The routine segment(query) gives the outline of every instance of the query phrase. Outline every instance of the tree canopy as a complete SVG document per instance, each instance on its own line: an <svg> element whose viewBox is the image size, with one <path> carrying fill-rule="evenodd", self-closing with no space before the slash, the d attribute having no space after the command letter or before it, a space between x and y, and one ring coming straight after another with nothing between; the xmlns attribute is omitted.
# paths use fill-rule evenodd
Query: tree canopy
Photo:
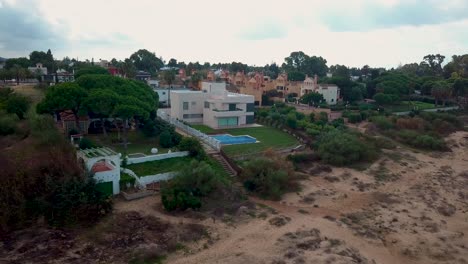
<svg viewBox="0 0 468 264"><path fill-rule="evenodd" d="M141 49L131 55L130 59L134 65L135 65L136 69L146 71L152 74L155 74L158 70L164 66L163 62L160 58L156 57L155 53L153 53L145 49Z"/></svg>

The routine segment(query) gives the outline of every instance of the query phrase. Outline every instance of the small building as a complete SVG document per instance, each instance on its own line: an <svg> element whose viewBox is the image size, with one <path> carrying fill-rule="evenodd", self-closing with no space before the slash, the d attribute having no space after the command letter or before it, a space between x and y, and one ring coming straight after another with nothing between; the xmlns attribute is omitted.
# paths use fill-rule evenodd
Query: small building
<svg viewBox="0 0 468 264"><path fill-rule="evenodd" d="M47 75L42 75L41 78L43 82L54 83L59 83L72 82L76 79L74 79L74 74L62 69L58 69L56 73L46 74Z"/></svg>
<svg viewBox="0 0 468 264"><path fill-rule="evenodd" d="M236 93L231 93L226 90L226 83L207 82L203 82L201 91L171 91L170 95L171 109L171 117L190 123L200 123L216 129L221 128L245 126L254 123L254 96Z"/></svg>
<svg viewBox="0 0 468 264"><path fill-rule="evenodd" d="M135 79L138 80L145 82L146 82L151 78L151 74L145 71L140 71L142 70L138 71L137 72L135 76Z"/></svg>
<svg viewBox="0 0 468 264"><path fill-rule="evenodd" d="M92 174L94 178L98 184L98 188L103 192L109 195L116 195L120 193L120 162L121 154L117 153L111 149L107 147L100 148L94 148L77 151L77 157L87 171Z"/></svg>
<svg viewBox="0 0 468 264"><path fill-rule="evenodd" d="M339 91L340 91L337 85L333 84L318 84L318 78L316 74L314 78L315 79L313 79L306 75L306 79L305 79L301 88L301 96L313 92L321 94L328 105L334 105L336 104L339 97Z"/></svg>
<svg viewBox="0 0 468 264"><path fill-rule="evenodd" d="M37 62L36 67L28 67L28 69L31 73L36 74L43 75L47 75L48 71L47 72L47 67L44 67L42 63L38 63Z"/></svg>
<svg viewBox="0 0 468 264"><path fill-rule="evenodd" d="M84 134L88 134L88 130L91 122L90 118L87 116L80 116L78 121L79 127L80 129L77 128L77 124L76 119L72 111L68 110L66 111L60 112L57 119L57 123L59 127L59 129L63 131L63 133L68 134L69 134L69 132L73 130L80 131Z"/></svg>
<svg viewBox="0 0 468 264"><path fill-rule="evenodd" d="M154 89L159 88L160 86L160 81L158 80L152 79L148 79L147 82L148 85Z"/></svg>

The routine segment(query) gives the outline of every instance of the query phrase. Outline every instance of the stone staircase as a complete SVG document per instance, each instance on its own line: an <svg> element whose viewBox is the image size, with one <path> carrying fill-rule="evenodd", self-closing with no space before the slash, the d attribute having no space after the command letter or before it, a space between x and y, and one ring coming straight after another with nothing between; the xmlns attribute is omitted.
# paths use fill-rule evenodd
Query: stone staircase
<svg viewBox="0 0 468 264"><path fill-rule="evenodd" d="M237 173L229 164L224 158L223 156L222 156L218 153L211 153L210 156L214 158L218 163L220 163L224 170L232 177L237 176Z"/></svg>

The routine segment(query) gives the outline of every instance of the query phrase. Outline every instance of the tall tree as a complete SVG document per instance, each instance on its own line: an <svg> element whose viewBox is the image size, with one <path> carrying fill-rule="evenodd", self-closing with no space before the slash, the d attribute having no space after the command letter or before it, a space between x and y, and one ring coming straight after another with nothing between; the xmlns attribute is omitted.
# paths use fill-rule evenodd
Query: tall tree
<svg viewBox="0 0 468 264"><path fill-rule="evenodd" d="M301 51L296 52L292 52L289 56L285 58L285 62L282 66L288 73L294 71L298 71L308 75L312 76L316 74L321 77L326 75L328 68L326 64L328 62L324 58L320 57L313 56L311 57Z"/></svg>
<svg viewBox="0 0 468 264"><path fill-rule="evenodd" d="M152 74L155 74L158 70L164 66L163 62L160 58L156 57L155 53L153 53L145 49L141 49L131 55L130 59L138 70L141 70L146 71Z"/></svg>
<svg viewBox="0 0 468 264"><path fill-rule="evenodd" d="M434 84L431 91L432 96L434 96L435 100L435 105L437 106L439 101L443 101L442 102L445 107L446 101L450 96L452 92L451 85L445 81L439 81L435 83Z"/></svg>
<svg viewBox="0 0 468 264"><path fill-rule="evenodd" d="M6 69L10 69L14 67L16 65L22 68L26 68L32 65L29 59L24 57L19 57L21 58L15 58L7 59L7 61L5 63L5 67Z"/></svg>
<svg viewBox="0 0 468 264"><path fill-rule="evenodd" d="M88 95L87 91L81 87L76 83L64 83L53 86L49 88L45 97L37 106L37 111L40 113L54 113L63 111L67 110L71 110L74 116L76 124L77 129L80 130L79 121L79 115L84 109L84 103Z"/></svg>
<svg viewBox="0 0 468 264"><path fill-rule="evenodd" d="M168 63L167 66L172 67L177 67L178 65L177 60L173 58L171 58Z"/></svg>
<svg viewBox="0 0 468 264"><path fill-rule="evenodd" d="M441 75L442 73L442 65L445 59L445 56L439 54L433 55L435 54L430 54L425 56L424 56L423 60L421 64L423 66L427 65L432 75Z"/></svg>
<svg viewBox="0 0 468 264"><path fill-rule="evenodd" d="M100 117L102 126L102 130L105 137L107 137L107 134L105 126L105 118L110 117L113 113L115 108L119 101L119 96L114 92L110 89L97 89L90 92L85 104L88 110L96 114Z"/></svg>

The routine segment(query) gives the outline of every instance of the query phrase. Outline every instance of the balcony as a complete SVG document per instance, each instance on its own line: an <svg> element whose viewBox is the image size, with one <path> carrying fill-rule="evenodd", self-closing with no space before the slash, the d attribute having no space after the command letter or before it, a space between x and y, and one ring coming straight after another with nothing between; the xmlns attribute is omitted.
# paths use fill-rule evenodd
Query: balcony
<svg viewBox="0 0 468 264"><path fill-rule="evenodd" d="M213 114L214 117L229 117L238 116L242 116L246 115L246 114L245 110L237 108L234 110L225 110L213 109L211 110Z"/></svg>
<svg viewBox="0 0 468 264"><path fill-rule="evenodd" d="M243 109L237 108L233 110L226 110L212 109L212 111L219 112L231 112L240 111L244 111Z"/></svg>

